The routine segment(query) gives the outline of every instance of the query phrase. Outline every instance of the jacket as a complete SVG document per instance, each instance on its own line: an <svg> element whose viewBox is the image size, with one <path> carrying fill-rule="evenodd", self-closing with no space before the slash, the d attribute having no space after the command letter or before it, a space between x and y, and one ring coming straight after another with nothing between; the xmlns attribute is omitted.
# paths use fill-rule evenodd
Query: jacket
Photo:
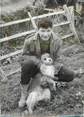
<svg viewBox="0 0 84 117"><path fill-rule="evenodd" d="M33 55L34 55L38 57L41 55L40 40L39 34L37 32L35 35L29 38L26 38L24 43L23 50L23 55L30 55L31 52L33 57ZM62 41L58 35L57 33L56 35L53 31L50 38L50 53L51 57L55 60L56 58L60 57L61 53Z"/></svg>

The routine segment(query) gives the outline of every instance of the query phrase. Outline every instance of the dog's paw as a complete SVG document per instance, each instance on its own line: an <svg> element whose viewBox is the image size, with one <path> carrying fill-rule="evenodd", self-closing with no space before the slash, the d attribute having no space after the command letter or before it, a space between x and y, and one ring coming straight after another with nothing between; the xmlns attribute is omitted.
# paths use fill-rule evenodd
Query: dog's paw
<svg viewBox="0 0 84 117"><path fill-rule="evenodd" d="M29 114L28 110L26 110L22 112L22 117L23 117Z"/></svg>
<svg viewBox="0 0 84 117"><path fill-rule="evenodd" d="M25 115L29 114L28 110L25 110L24 113Z"/></svg>
<svg viewBox="0 0 84 117"><path fill-rule="evenodd" d="M62 87L66 87L67 85L67 83L65 82L58 82L57 85L58 88Z"/></svg>

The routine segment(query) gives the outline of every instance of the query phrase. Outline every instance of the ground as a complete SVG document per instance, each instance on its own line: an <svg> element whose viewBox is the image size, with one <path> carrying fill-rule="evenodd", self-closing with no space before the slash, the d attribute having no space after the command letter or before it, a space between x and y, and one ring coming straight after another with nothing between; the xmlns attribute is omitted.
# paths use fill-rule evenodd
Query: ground
<svg viewBox="0 0 84 117"><path fill-rule="evenodd" d="M84 74L82 74L80 78L75 78L72 82L66 83L64 84L66 85L59 87L58 85L56 92L52 92L52 96L51 101L47 103L43 102L39 102L36 106L34 110L34 116L35 114L46 115L56 115L61 114L59 115L68 114L68 115L75 114L82 114L83 112L84 93ZM15 113L16 115L18 112L20 116L23 112L23 111L18 108L18 102L20 98L20 73L21 72L17 73L8 77L8 82L6 83L1 83L1 76L0 79L0 110L2 114L11 114ZM73 43L74 37L70 43L65 41L63 48L63 56L62 63L66 66L71 69L76 70L80 68L81 68L84 70L84 33L84 23L77 20L78 21L76 25L77 30L77 34L78 34L80 38L81 44L70 44L72 41ZM18 62L18 56L12 58L12 63L10 64L8 64L4 61L2 61L3 65L2 67L7 74L11 71L17 70L16 69L20 66ZM10 48L9 46L6 51L6 48L7 43L3 48L0 48L0 55L15 51L17 49L21 49L22 47L23 46L11 49ZM62 31L67 32L70 30L67 30L66 26L64 26L62 30ZM61 32L59 28L57 29L60 33ZM20 41L17 41L18 45L19 45ZM69 41L71 38L67 40ZM64 29L66 28L66 30ZM5 64L7 65L4 65Z"/></svg>
<svg viewBox="0 0 84 117"><path fill-rule="evenodd" d="M84 97L84 75L83 75L79 78L75 78L72 82L68 83L67 82L65 86L57 87L57 88L56 92L52 92L52 97L51 101L47 103L41 102L37 104L35 109L34 112L36 114L45 114L49 115L54 114L82 114L83 110L83 102L82 104ZM0 82L0 94L1 111L3 113L20 113L21 115L22 111L18 108L18 103L20 96L20 72L8 77L8 82L4 84ZM84 69L84 47L82 45L78 45L74 44L69 46L64 46L63 53L63 58L62 62L68 67L74 70L81 68ZM14 60L13 62L12 60L12 64L7 64L4 68L5 72L8 74L12 67L12 70L14 70L19 67L19 66L18 62Z"/></svg>

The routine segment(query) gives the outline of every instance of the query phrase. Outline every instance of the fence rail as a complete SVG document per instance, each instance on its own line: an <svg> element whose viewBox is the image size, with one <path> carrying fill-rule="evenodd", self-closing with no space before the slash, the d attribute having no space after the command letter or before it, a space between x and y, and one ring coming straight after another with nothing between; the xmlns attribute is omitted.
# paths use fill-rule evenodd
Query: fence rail
<svg viewBox="0 0 84 117"><path fill-rule="evenodd" d="M0 25L0 28L3 27L14 25L16 24L25 22L30 21L30 18L24 18L26 19L18 20L14 21L3 24ZM57 11L59 12L50 13L37 16L32 17L33 20L43 18L54 15L63 14L66 12L64 11Z"/></svg>
<svg viewBox="0 0 84 117"><path fill-rule="evenodd" d="M31 34L35 32L35 30L30 30L32 31L26 31L22 33L20 33L10 36L0 39L0 43L11 40L12 39L18 38L24 36L28 34Z"/></svg>
<svg viewBox="0 0 84 117"><path fill-rule="evenodd" d="M35 30L30 30L32 31L26 31L22 33L20 33L10 36L3 38L0 39L0 43L11 40L17 38L27 35L34 33L35 33ZM71 23L69 21L65 21L67 22L63 22L58 24L53 25L53 27L56 27L69 24Z"/></svg>

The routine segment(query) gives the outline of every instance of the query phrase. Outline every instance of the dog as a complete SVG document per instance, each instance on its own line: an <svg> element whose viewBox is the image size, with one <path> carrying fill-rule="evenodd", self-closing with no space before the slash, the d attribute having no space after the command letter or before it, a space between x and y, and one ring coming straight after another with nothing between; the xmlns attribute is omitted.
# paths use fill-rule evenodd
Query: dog
<svg viewBox="0 0 84 117"><path fill-rule="evenodd" d="M43 100L47 101L50 100L51 96L51 93L49 88L43 88L41 85L41 78L43 77L39 76L36 76L36 78L32 80L31 85L30 83L30 87L28 93L29 94L26 101L27 108L26 112L30 114L33 114L33 111L35 106L38 102Z"/></svg>

